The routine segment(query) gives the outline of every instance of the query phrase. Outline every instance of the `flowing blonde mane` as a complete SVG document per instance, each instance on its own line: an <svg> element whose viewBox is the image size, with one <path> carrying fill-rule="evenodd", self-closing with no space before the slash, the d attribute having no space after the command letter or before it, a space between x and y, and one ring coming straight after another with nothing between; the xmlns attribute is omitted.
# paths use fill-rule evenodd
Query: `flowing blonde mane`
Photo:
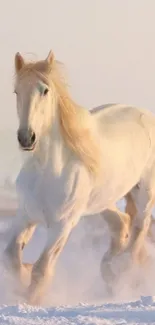
<svg viewBox="0 0 155 325"><path fill-rule="evenodd" d="M17 74L18 79L23 78L27 75L33 73L37 74L40 79L50 85L54 85L57 93L59 103L58 108L58 113L60 125L60 129L63 137L65 141L69 147L80 159L91 173L97 175L101 168L101 155L99 145L94 131L95 129L93 118L89 112L85 109L75 103L71 98L68 92L67 85L66 81L62 72L63 64L55 60L53 62L50 66L46 60L45 60L41 61L26 63L21 70Z"/></svg>

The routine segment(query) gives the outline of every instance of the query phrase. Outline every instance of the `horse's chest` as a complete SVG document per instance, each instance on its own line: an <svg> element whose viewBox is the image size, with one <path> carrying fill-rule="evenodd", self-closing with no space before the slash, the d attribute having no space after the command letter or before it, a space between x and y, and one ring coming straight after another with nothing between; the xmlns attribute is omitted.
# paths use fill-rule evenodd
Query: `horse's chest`
<svg viewBox="0 0 155 325"><path fill-rule="evenodd" d="M31 168L23 168L17 179L17 188L19 193L19 197L22 203L26 209L29 216L33 221L40 222L44 222L48 223L50 218L55 218L58 210L59 206L61 206L65 198L65 185L64 187L65 181L62 179L56 179L48 170L42 171L36 169L31 166Z"/></svg>

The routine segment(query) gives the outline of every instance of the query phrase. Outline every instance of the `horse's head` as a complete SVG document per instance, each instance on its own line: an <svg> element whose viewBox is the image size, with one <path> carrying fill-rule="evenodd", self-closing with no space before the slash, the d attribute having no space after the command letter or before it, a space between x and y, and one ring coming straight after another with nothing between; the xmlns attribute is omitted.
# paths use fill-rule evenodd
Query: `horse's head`
<svg viewBox="0 0 155 325"><path fill-rule="evenodd" d="M92 116L89 112L78 105L71 99L66 86L66 82L59 68L62 64L54 59L53 53L50 50L50 52L46 59L44 60L33 63L26 63L21 55L18 52L15 57L15 66L16 74L15 91L17 98L17 111L19 119L18 140L20 145L23 150L34 150L41 137L49 131L50 127L54 128L52 141L54 142L58 152L61 146L67 146L76 157L81 160L91 173L98 173L101 167L100 160L101 154L98 142L98 138L96 130L95 122Z"/></svg>
<svg viewBox="0 0 155 325"><path fill-rule="evenodd" d="M16 73L15 90L17 101L17 111L19 119L19 128L17 134L18 139L20 146L23 150L34 150L39 139L42 135L44 131L45 133L49 129L55 109L56 103L57 101L55 88L53 83L50 82L49 76L54 64L54 57L51 51L45 60L34 63L26 63L20 53L15 54L15 69Z"/></svg>

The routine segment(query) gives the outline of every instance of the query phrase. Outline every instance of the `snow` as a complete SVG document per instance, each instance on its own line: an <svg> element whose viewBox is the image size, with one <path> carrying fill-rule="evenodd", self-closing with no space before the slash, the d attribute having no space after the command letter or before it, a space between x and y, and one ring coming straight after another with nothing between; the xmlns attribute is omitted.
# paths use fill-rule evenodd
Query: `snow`
<svg viewBox="0 0 155 325"><path fill-rule="evenodd" d="M148 241L147 247L152 258L150 266L141 268L133 267L121 275L115 286L115 294L113 298L109 299L106 292L106 286L101 278L99 270L100 261L109 244L109 235L104 221L98 216L82 219L78 226L74 230L58 262L56 273L43 305L34 307L27 305L12 291L13 283L7 272L3 267L3 250L7 242L6 229L9 229L11 218L8 218L9 213L13 216L17 203L14 189L8 181L0 189L0 324L35 325L39 324L56 325L90 325L117 324L121 325L128 324L155 324L155 299L153 295L155 294L154 286L155 260L154 244ZM38 258L41 251L43 249L46 237L46 230L40 226L36 231L33 238L24 250L24 261L33 262ZM119 206L123 209L123 202L119 202ZM117 265L114 261L114 268L117 269ZM1 217L6 210L4 218ZM126 263L124 258L121 263Z"/></svg>
<svg viewBox="0 0 155 325"><path fill-rule="evenodd" d="M139 301L125 303L115 304L110 303L99 305L80 304L76 306L61 306L53 308L51 306L50 308L32 307L27 305L9 306L4 305L0 307L0 324L4 324L11 325L15 324L26 325L32 324L35 325L39 324L54 325L92 325L117 324L121 325L128 324L155 324L155 303L147 304L140 299Z"/></svg>

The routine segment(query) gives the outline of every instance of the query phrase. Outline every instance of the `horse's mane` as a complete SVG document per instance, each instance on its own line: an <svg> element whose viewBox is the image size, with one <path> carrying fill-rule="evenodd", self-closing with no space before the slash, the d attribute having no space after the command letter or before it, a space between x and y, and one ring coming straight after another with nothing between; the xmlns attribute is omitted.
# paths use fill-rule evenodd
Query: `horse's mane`
<svg viewBox="0 0 155 325"><path fill-rule="evenodd" d="M98 174L100 170L101 165L100 163L101 155L98 142L94 131L95 127L93 119L89 111L78 105L72 100L68 92L68 86L65 78L62 72L63 64L55 59L51 66L45 61L30 62L25 64L19 72L18 74L18 78L22 78L28 74L37 74L41 80L45 82L50 85L54 85L57 93L59 104L58 114L60 123L60 129L65 141L73 152L82 160L84 164L90 172L94 174Z"/></svg>

